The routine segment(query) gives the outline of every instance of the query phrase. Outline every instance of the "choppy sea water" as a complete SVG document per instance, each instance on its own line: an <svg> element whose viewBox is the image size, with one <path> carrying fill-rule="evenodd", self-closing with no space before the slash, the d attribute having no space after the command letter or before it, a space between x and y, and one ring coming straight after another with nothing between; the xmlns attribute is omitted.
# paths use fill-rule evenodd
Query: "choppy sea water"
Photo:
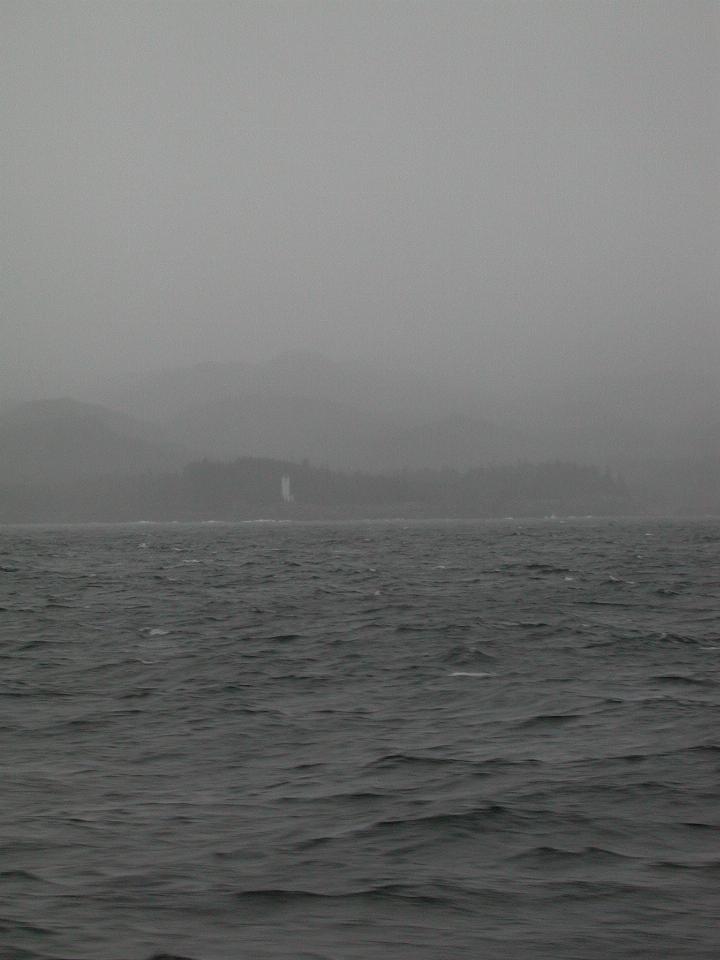
<svg viewBox="0 0 720 960"><path fill-rule="evenodd" d="M714 958L719 954L720 862L720 522L505 522L490 523L236 524L4 528L0 532L0 954L4 960L140 960L161 953L206 960L246 958L477 958L495 960L630 957Z"/></svg>

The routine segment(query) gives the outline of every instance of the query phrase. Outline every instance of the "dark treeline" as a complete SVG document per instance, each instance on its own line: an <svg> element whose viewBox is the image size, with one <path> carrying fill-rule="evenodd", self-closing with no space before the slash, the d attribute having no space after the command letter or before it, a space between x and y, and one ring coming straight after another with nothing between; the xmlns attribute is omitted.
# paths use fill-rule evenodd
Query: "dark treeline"
<svg viewBox="0 0 720 960"><path fill-rule="evenodd" d="M405 471L394 475L342 473L301 463L247 457L233 462L199 461L174 474L92 478L70 484L46 485L17 485L0 490L0 522L21 522L221 519L226 520L271 517L417 516L478 517L571 515L618 515L644 512L645 503L622 479L594 467L558 462L486 467L464 471L448 470ZM284 475L290 478L292 502L283 502L280 483Z"/></svg>

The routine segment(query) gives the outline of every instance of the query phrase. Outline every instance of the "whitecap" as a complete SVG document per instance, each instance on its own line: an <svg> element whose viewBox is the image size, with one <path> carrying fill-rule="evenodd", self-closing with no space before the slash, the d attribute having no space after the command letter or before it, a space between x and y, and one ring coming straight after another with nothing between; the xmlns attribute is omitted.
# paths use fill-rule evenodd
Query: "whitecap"
<svg viewBox="0 0 720 960"><path fill-rule="evenodd" d="M483 678L495 676L493 674L485 672L461 671L454 671L450 673L450 676L455 677L466 677Z"/></svg>
<svg viewBox="0 0 720 960"><path fill-rule="evenodd" d="M148 632L148 636L165 636L171 632L169 629L159 628L151 628Z"/></svg>

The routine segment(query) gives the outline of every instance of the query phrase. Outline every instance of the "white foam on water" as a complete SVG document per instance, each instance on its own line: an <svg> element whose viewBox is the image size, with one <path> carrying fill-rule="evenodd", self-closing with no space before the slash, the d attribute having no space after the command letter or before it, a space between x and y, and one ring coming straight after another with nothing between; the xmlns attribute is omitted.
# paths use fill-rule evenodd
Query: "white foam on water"
<svg viewBox="0 0 720 960"><path fill-rule="evenodd" d="M148 633L149 636L163 636L167 635L171 632L169 629L159 628L151 628Z"/></svg>
<svg viewBox="0 0 720 960"><path fill-rule="evenodd" d="M485 678L494 676L495 675L490 673L484 672L462 671L454 671L450 673L450 676L455 677L464 677Z"/></svg>

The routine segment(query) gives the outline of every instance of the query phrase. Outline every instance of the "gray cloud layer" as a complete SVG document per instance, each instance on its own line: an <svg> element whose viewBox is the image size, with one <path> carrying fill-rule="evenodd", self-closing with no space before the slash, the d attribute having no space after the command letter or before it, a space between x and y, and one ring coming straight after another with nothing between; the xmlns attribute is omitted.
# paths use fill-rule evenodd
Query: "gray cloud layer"
<svg viewBox="0 0 720 960"><path fill-rule="evenodd" d="M3 3L6 44L6 195L9 223L0 369L5 391L54 391L119 370L171 365L212 358L243 359L304 347L478 377L510 390L540 381L711 367L720 359L718 304L718 5L713 2L373 3L64 2Z"/></svg>

